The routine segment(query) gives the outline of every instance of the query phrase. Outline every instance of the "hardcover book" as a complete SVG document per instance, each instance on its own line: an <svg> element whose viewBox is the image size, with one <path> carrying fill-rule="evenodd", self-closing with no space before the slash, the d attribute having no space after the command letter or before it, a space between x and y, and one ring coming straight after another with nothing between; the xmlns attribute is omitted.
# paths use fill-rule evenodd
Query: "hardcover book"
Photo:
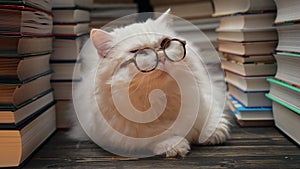
<svg viewBox="0 0 300 169"><path fill-rule="evenodd" d="M46 54L42 55L36 55L9 57L1 56L0 59L0 82L3 81L14 81L19 82L26 81L39 75L48 72L50 69L49 61L50 57L50 54ZM36 66L31 66L34 65Z"/></svg>
<svg viewBox="0 0 300 169"><path fill-rule="evenodd" d="M300 36L299 38L300 30L300 24L287 24L279 26L276 27L278 32L278 45L276 49L278 51L292 52L296 52L300 53Z"/></svg>
<svg viewBox="0 0 300 169"><path fill-rule="evenodd" d="M218 16L235 14L240 13L250 13L266 11L276 11L276 7L274 1L272 0L227 0L213 0L214 5L215 9L215 14L214 12L213 16Z"/></svg>
<svg viewBox="0 0 300 169"><path fill-rule="evenodd" d="M27 36L34 35L51 35L52 33L52 15L43 11L38 10L34 8L22 6L8 5L0 5L0 34L15 35L23 35Z"/></svg>
<svg viewBox="0 0 300 169"><path fill-rule="evenodd" d="M26 121L21 124L14 129L6 129L2 128L0 131L0 147L1 151L6 153L0 153L0 167L16 167L20 165L25 160L48 138L56 129L56 122L55 107L52 103L40 109L37 115Z"/></svg>
<svg viewBox="0 0 300 169"><path fill-rule="evenodd" d="M267 78L268 82L270 82L270 90L269 94L274 97L275 97L292 106L300 110L300 88L291 85L283 81L278 80L273 78Z"/></svg>
<svg viewBox="0 0 300 169"><path fill-rule="evenodd" d="M246 107L239 103L239 101L234 98L235 97L229 96L228 100L230 109L234 114L234 116L238 124L244 127L257 126L271 126L274 124L273 117L272 108L270 107L251 107L253 108Z"/></svg>
<svg viewBox="0 0 300 169"><path fill-rule="evenodd" d="M53 38L50 36L42 37L12 36L4 36L0 35L0 57L3 56L10 56L29 55L33 55L49 53L52 51L52 42Z"/></svg>
<svg viewBox="0 0 300 169"><path fill-rule="evenodd" d="M29 118L35 114L33 113L37 111L40 109L50 103L54 101L53 93L52 90L48 90L48 91L40 93L39 95L31 99L24 104L19 106L8 107L4 108L0 106L0 124L14 124L14 125L18 124L22 121L27 118Z"/></svg>
<svg viewBox="0 0 300 169"><path fill-rule="evenodd" d="M230 94L231 95L235 98L243 105L246 107L271 107L271 101L264 95L269 91L265 91L249 92L243 91L235 86L231 85L233 84L228 84L228 90Z"/></svg>
<svg viewBox="0 0 300 169"><path fill-rule="evenodd" d="M289 137L293 140L299 145L300 145L300 133L298 129L300 128L300 122L299 124L300 118L300 110L296 109L290 109L289 105L281 102L279 100L273 99L273 110L275 125Z"/></svg>
<svg viewBox="0 0 300 169"><path fill-rule="evenodd" d="M298 0L274 0L275 4L276 2L277 10L277 15L275 21L276 24L287 22L299 21L300 17L300 11L299 9L300 5Z"/></svg>
<svg viewBox="0 0 300 169"><path fill-rule="evenodd" d="M51 0L1 0L0 3L2 5L10 5L23 6L30 7L42 10L47 12L51 12L52 11L52 7Z"/></svg>
<svg viewBox="0 0 300 169"><path fill-rule="evenodd" d="M11 82L13 83L5 82L0 83L0 94L1 92L0 99L0 105L6 107L4 106L9 107L18 106L35 97L39 96L39 94L46 91L51 90L50 80L51 76L50 72L47 73L47 74L30 80L30 81L23 83L19 83Z"/></svg>
<svg viewBox="0 0 300 169"><path fill-rule="evenodd" d="M277 45L277 41L259 42L245 42L239 43L241 42L223 41L219 41L219 51L232 54L241 55L256 55L271 54L274 52Z"/></svg>
<svg viewBox="0 0 300 169"><path fill-rule="evenodd" d="M272 76L265 76L251 77L247 77L243 76L230 72L226 71L226 75L225 79L227 82L236 86L244 91L268 91L270 87L270 85L267 81L267 78L269 78Z"/></svg>
<svg viewBox="0 0 300 169"><path fill-rule="evenodd" d="M276 72L276 63L271 62L245 63L240 63L233 60L223 58L221 59L222 67L222 68L228 71L238 74L242 76L273 76Z"/></svg>
<svg viewBox="0 0 300 169"><path fill-rule="evenodd" d="M300 63L300 54L294 53L280 52L276 52L278 53L274 54L275 57L278 65L277 70L275 77L278 79L282 80L294 85L299 86L300 86Z"/></svg>

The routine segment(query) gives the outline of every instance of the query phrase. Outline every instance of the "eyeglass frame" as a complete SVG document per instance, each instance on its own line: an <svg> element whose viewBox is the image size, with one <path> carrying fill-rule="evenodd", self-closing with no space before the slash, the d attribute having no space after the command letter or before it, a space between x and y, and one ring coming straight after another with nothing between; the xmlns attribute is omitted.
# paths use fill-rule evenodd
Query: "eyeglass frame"
<svg viewBox="0 0 300 169"><path fill-rule="evenodd" d="M156 69L158 65L159 61L158 54L157 52L161 50L163 51L165 56L167 59L168 60L172 62L178 62L182 60L186 57L186 41L184 40L182 40L175 38L172 39L166 38L162 40L161 44L161 46L164 41L163 47L162 45L159 49L151 48L152 47L147 47L140 49L134 50L134 56L130 59L124 62L120 65L121 68L124 67L133 62L138 70L141 72L145 73L150 72ZM153 51L154 51L156 58L156 62L155 66L151 69L147 70L141 70L137 64L136 59L138 52L145 49L149 49ZM184 50L183 57L178 60L174 60L170 58L169 57L166 53L165 50L166 49L168 44L170 44L171 41L175 41L179 42L182 46Z"/></svg>

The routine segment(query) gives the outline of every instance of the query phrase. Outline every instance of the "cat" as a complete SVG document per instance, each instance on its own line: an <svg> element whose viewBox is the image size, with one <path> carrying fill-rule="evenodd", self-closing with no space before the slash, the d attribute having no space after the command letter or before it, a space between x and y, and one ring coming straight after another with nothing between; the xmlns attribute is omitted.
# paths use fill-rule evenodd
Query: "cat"
<svg viewBox="0 0 300 169"><path fill-rule="evenodd" d="M133 152L142 149L146 149L155 155L163 154L168 157L186 156L190 150L190 144L212 145L224 143L229 138L230 128L230 123L225 115L223 115L223 103L214 100L215 105L211 106L211 86L202 64L191 51L192 46L187 40L186 54L185 58L176 63L166 59L165 53L161 51L154 51L158 53L158 64L152 71L146 72L139 71L137 66L133 63L123 64L134 57L138 49L149 48L154 48L165 46L163 41L172 39L181 39L171 28L172 20L169 15L170 9L156 19L149 19L144 22L132 24L121 28L117 28L110 32L99 29L92 29L90 35L91 43L97 52L98 58L90 58L89 54L85 54L82 65L82 82L75 87L74 92L74 100L80 102L77 106L75 105L78 118L86 133L92 140L100 145L109 148L113 147L114 153L125 154L121 152ZM179 62L186 64L195 75L196 83L195 87L200 89L200 94L199 110L196 114L195 122L189 131L184 135L174 129L169 129L177 118L180 107L180 89L175 79L165 72L179 71ZM126 88L126 84L129 84L129 100L136 109L143 112L149 109L152 105L160 105L165 104L165 108L162 114L156 116L158 119L151 122L145 122L139 123L128 119L122 115L115 104L114 98L122 97L120 93L121 89ZM166 104L160 94L151 100L150 92L156 89L160 89L166 94L162 96L168 100ZM73 137L80 137L80 125L75 126L71 132ZM128 141L128 138L147 138L152 136L153 139L142 141ZM168 134L158 138L153 137L166 130ZM186 123L178 124L183 128L189 125ZM122 104L127 104L127 99L121 100ZM147 60L142 60L143 63L147 64ZM121 136L115 133L120 133L126 136ZM189 112L182 112L188 116ZM191 102L195 98L190 98ZM186 83L188 86L193 84ZM111 88L115 85L115 89Z"/></svg>

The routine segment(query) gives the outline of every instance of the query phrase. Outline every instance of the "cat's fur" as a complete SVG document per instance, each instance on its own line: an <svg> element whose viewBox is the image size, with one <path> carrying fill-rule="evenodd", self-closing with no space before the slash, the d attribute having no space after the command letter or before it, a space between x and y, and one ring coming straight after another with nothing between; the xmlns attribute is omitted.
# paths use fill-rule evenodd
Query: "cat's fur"
<svg viewBox="0 0 300 169"><path fill-rule="evenodd" d="M224 143L229 136L229 122L222 114L223 108L223 104L215 101L212 107L211 102L211 85L202 63L189 51L187 51L187 56L182 62L186 63L197 77L195 77L201 93L201 102L199 106L200 110L194 125L187 136L181 136L175 131L170 130L168 136L163 139L133 143L126 140L125 138L113 133L106 123L107 122L113 129L130 137L139 138L154 136L170 126L172 121L176 120L176 112L180 103L180 91L175 81L161 70L177 71L176 64L166 61L164 65L161 61L157 69L147 74L140 73L132 81L129 89L132 94L131 101L139 110L144 111L148 109L150 105L148 98L149 91L159 88L165 92L168 100L167 106L162 116L157 120L151 123L143 124L136 123L126 119L119 113L114 105L111 86L112 84L120 88L124 87L124 83L129 81L129 78L132 73L137 71L133 63L124 68L120 68L120 64L132 57L131 50L144 47L158 47L162 39L167 36L174 38L178 36L169 27L168 11L155 20L150 19L143 23L138 23L127 26L123 28L119 28L109 33L101 30L95 29L91 30L91 39L98 52L99 59L83 58L83 70L82 74L83 80L76 89L74 95L75 100L80 100L80 107L76 110L80 121L85 127L86 132L96 142L100 142L116 149L121 149L130 151L134 151L138 149L149 149L155 154L166 154L166 156L185 156L190 150L190 144L217 144ZM73 136L78 135L78 131L75 125ZM151 104L161 104L159 98ZM209 117L207 111L218 115ZM92 71L96 74L96 78L90 75ZM90 100L96 99L97 105ZM202 120L206 116L209 120ZM100 110L103 116L98 115ZM203 137L205 134L210 136ZM99 66L95 63L101 63ZM188 124L180 124L183 126Z"/></svg>

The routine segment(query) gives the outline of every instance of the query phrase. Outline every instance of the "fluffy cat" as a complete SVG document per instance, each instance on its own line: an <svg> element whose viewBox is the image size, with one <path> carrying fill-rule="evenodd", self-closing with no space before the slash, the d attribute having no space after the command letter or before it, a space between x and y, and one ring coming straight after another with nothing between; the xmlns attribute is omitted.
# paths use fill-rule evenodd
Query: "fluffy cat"
<svg viewBox="0 0 300 169"><path fill-rule="evenodd" d="M200 89L200 99L198 115L188 133L184 135L177 130L170 128L177 117L180 109L180 102L181 96L179 87L175 80L165 72L180 71L176 63L171 62L165 59L163 52L158 51L159 59L159 63L156 69L150 72L144 73L138 71L136 66L132 63L122 67L121 65L133 56L136 50L147 47L156 48L161 46L163 38L176 38L181 39L171 28L172 19L170 19L167 11L155 20L149 19L143 23L137 23L120 28L114 29L111 33L98 29L91 30L91 41L93 45L97 50L98 58L88 58L90 54L83 54L82 73L83 81L77 85L74 91L74 99L78 102L75 106L78 118L86 133L94 141L104 147L113 147L115 153L122 155L127 155L121 152L134 152L144 149L154 154L164 154L168 157L179 156L184 157L190 150L190 144L203 144L207 145L224 143L229 136L229 122L223 114L223 101L212 100L211 92L213 87L209 83L209 78L203 64L200 62L198 57L190 51L192 47L187 41L186 56L181 62L187 65L196 77L197 86L190 86ZM160 105L164 104L163 98L159 96L151 100L150 92L156 89L162 90L165 94L164 96L167 100L163 113L155 120L151 122L140 123L129 120L120 113L115 105L113 95L120 96L121 89L127 86L129 83L129 97L130 101L135 108L142 112L147 110L153 105ZM142 141L128 141L128 138L147 138L152 136L153 139ZM73 133L73 137L79 137L79 126L74 126ZM164 137L154 138L155 134L156 135L166 130L169 132ZM181 123L182 128L189 124ZM183 112L187 116L192 112ZM126 136L121 136L115 133L120 133ZM113 84L117 90L112 89ZM136 74L133 78L129 78L134 74ZM124 104L128 103L124 100Z"/></svg>

